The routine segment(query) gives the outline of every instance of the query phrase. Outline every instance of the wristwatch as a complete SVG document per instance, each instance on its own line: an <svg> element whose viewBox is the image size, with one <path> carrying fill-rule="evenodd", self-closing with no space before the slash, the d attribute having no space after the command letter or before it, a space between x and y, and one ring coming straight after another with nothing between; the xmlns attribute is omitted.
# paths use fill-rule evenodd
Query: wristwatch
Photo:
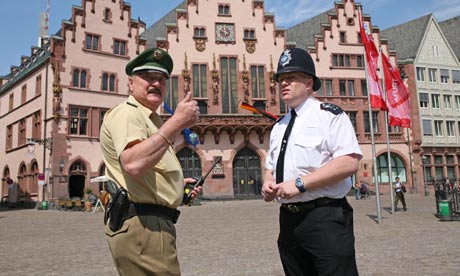
<svg viewBox="0 0 460 276"><path fill-rule="evenodd" d="M295 181L295 185L298 190L302 193L306 191L306 188L305 190L303 179L302 181L301 177L297 177Z"/></svg>

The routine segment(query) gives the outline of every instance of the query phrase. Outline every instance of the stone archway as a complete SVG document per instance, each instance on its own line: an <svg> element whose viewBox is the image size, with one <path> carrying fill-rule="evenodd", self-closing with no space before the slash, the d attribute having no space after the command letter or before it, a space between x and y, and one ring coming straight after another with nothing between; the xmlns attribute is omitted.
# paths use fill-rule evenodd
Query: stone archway
<svg viewBox="0 0 460 276"><path fill-rule="evenodd" d="M86 178L87 170L85 164L80 160L76 160L78 161L74 161L70 167L68 189L69 197L70 198L76 197L83 198L84 194L84 190Z"/></svg>
<svg viewBox="0 0 460 276"><path fill-rule="evenodd" d="M245 147L238 152L235 157L233 161L233 181L234 197L259 196L261 191L262 183L262 177L261 170L260 159L256 152L247 147Z"/></svg>

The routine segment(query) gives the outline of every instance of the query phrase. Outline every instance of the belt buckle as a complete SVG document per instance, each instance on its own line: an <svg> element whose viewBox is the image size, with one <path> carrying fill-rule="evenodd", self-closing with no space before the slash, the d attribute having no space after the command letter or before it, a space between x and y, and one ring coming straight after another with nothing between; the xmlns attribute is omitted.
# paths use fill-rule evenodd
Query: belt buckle
<svg viewBox="0 0 460 276"><path fill-rule="evenodd" d="M294 205L292 205L288 204L287 207L288 210L292 213L298 213L300 212L300 208L298 206Z"/></svg>

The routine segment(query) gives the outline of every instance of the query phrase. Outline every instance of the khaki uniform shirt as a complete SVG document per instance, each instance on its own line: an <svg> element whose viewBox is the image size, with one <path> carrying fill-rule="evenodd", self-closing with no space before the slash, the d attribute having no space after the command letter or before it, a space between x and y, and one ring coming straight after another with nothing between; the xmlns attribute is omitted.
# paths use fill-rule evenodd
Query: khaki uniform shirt
<svg viewBox="0 0 460 276"><path fill-rule="evenodd" d="M132 201L138 203L158 204L172 208L178 207L182 201L184 186L182 169L173 149L170 146L160 161L149 170L137 179L130 176L123 170L119 159L123 151L129 143L137 140L142 141L148 138L157 132L162 123L161 119L158 114L143 106L130 95L128 100L109 110L105 115L100 134L100 141L103 154L103 158L106 166L106 174L108 178L112 179L127 190Z"/></svg>

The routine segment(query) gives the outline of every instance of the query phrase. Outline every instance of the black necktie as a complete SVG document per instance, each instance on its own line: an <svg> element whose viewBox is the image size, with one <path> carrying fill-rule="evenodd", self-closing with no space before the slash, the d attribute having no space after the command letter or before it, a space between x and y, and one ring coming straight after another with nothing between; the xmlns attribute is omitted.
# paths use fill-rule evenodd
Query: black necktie
<svg viewBox="0 0 460 276"><path fill-rule="evenodd" d="M284 181L284 159L287 145L288 139L292 130L293 125L297 115L294 109L292 109L291 112L291 118L284 134L281 145L279 156L277 161L276 170L276 183L280 183Z"/></svg>

